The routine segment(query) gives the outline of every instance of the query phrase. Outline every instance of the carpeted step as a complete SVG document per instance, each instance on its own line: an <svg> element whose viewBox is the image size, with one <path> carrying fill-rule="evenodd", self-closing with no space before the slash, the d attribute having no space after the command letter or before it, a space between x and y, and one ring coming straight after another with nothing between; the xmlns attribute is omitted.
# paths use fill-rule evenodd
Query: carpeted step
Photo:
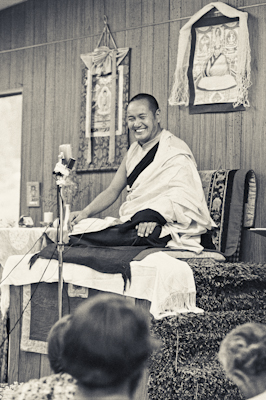
<svg viewBox="0 0 266 400"><path fill-rule="evenodd" d="M266 323L266 307L256 312L252 310L231 311L219 312L207 312L203 314L196 314L180 315L180 317L168 317L161 320L152 320L151 324L151 328L153 335L161 340L163 344L163 348L167 350L167 358L176 358L176 349L178 340L178 351L180 359L189 360L197 355L204 356L207 352L211 358L218 353L219 346L221 341L230 330L241 324L252 321L257 322Z"/></svg>
<svg viewBox="0 0 266 400"><path fill-rule="evenodd" d="M189 400L244 400L238 389L233 383L226 378L218 362L216 361L211 361L207 363L199 362L191 362L185 366L179 366L169 362L162 368L158 362L158 369L151 372L149 384L149 400L155 400L159 399L170 400L176 399Z"/></svg>
<svg viewBox="0 0 266 400"><path fill-rule="evenodd" d="M189 399L230 399L237 400L241 399L238 389L229 381L225 377L217 358L220 342L229 331L238 325L252 321L266 323L266 307L260 310L237 310L217 312L206 312L202 314L189 314L176 317L168 317L161 320L151 320L151 328L153 335L161 340L162 344L161 351L151 357L149 368L150 368L150 399L156 400L164 398L164 400L176 398ZM162 397L159 393L166 394Z"/></svg>
<svg viewBox="0 0 266 400"><path fill-rule="evenodd" d="M211 259L195 260L187 260L193 271L197 290L197 306L207 311L215 311L246 310L251 309L255 311L261 309L266 304L266 264L240 263L220 263Z"/></svg>

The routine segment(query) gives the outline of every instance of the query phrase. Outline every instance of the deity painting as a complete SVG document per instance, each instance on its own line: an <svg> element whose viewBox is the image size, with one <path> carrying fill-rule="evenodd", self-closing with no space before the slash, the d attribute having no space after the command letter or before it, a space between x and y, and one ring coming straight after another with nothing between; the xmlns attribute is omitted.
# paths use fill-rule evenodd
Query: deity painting
<svg viewBox="0 0 266 400"><path fill-rule="evenodd" d="M112 79L111 75L107 75L107 76L93 77L92 103L92 135L96 137L97 136L109 136L111 115L111 83Z"/></svg>
<svg viewBox="0 0 266 400"><path fill-rule="evenodd" d="M236 101L237 95L237 84L236 80L237 64L238 26L239 28L239 21L228 23L195 28L196 40L193 67L193 81L195 92L195 96L194 105L221 103L232 103Z"/></svg>
<svg viewBox="0 0 266 400"><path fill-rule="evenodd" d="M111 92L108 86L104 86L100 91L97 101L98 109L98 113L102 115L106 115L106 114L110 113L111 103Z"/></svg>

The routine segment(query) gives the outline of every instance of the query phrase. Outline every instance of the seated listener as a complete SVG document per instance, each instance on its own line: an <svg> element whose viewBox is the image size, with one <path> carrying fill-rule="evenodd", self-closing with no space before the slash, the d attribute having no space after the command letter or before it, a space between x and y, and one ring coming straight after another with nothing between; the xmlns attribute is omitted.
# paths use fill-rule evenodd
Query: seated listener
<svg viewBox="0 0 266 400"><path fill-rule="evenodd" d="M128 400L132 398L137 387L147 361L153 350L158 347L158 342L150 334L148 314L142 309L133 305L125 297L108 294L101 294L83 302L75 311L68 330L65 335L62 356L63 368L77 380L77 389L75 395L75 399L83 400L88 399L115 399Z"/></svg>
<svg viewBox="0 0 266 400"><path fill-rule="evenodd" d="M219 355L219 359L227 375L238 387L246 399L261 400L266 399L266 325L259 323L247 323L237 327L227 334L220 346Z"/></svg>
<svg viewBox="0 0 266 400"><path fill-rule="evenodd" d="M68 314L57 321L50 330L47 340L48 344L48 356L50 364L54 374L38 379L32 379L27 382L19 384L17 387L7 387L3 393L3 399L8 400L48 400L75 399L74 394L76 390L76 380L64 370L62 363L62 353L64 338L66 332L70 325L71 315Z"/></svg>
<svg viewBox="0 0 266 400"><path fill-rule="evenodd" d="M71 315L67 314L56 322L51 329L48 335L47 341L48 343L48 356L50 365L53 371L56 373L64 372L62 362L62 352L65 334L70 325Z"/></svg>
<svg viewBox="0 0 266 400"><path fill-rule="evenodd" d="M39 379L34 379L19 385L15 390L8 389L4 391L3 399L8 400L85 400L93 399L102 400L113 399L128 400L132 398L137 387L147 361L153 350L158 349L158 341L152 338L150 334L148 315L141 309L131 304L125 297L107 294L101 294L93 297L85 301L70 315L63 317L53 326L48 337L48 357L55 374Z"/></svg>
<svg viewBox="0 0 266 400"><path fill-rule="evenodd" d="M139 94L130 100L127 111L128 128L137 140L130 147L109 187L101 193L86 207L81 211L71 213L70 220L73 229L72 235L86 232L91 232L87 224L83 221L106 209L116 201L123 189L127 186L127 198L120 208L119 213L119 219L110 221L110 225L118 225L114 228L110 228L112 238L116 237L118 243L125 245L141 245L150 244L159 247L169 247L200 252L202 248L200 244L201 236L214 225L210 217L205 200L201 182L193 155L185 142L160 126L160 111L157 101L153 96L146 94ZM127 242L125 234L129 229L132 242ZM104 240L108 241L99 244L116 245L105 236ZM91 231L97 231L98 225L93 221ZM105 222L104 227L98 230L106 229L109 222ZM119 223L124 225L119 227Z"/></svg>

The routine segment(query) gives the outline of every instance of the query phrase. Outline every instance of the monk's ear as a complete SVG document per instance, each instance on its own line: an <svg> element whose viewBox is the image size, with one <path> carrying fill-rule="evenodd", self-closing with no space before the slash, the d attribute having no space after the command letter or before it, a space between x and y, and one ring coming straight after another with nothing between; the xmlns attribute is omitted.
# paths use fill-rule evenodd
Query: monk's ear
<svg viewBox="0 0 266 400"><path fill-rule="evenodd" d="M162 122L161 121L161 113L160 109L157 109L155 113L155 116L158 123Z"/></svg>

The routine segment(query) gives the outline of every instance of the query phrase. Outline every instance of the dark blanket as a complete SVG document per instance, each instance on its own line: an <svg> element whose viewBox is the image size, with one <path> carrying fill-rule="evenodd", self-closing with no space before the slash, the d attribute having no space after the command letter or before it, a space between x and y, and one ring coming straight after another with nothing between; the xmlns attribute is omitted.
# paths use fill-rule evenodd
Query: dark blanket
<svg viewBox="0 0 266 400"><path fill-rule="evenodd" d="M63 260L65 262L84 265L103 273L121 273L124 281L124 290L127 282L131 280L130 262L142 251L150 247L165 247L167 243L171 238L170 236L159 238L161 231L161 225L166 223L165 219L155 211L148 209L139 212L134 215L131 220L123 224L114 226L98 232L94 232L70 236L70 241L68 245L64 245ZM56 243L51 243L30 259L30 269L38 258L51 259L58 259L58 251ZM135 228L137 223L144 222L155 222L158 224L152 233L149 237L139 237Z"/></svg>
<svg viewBox="0 0 266 400"><path fill-rule="evenodd" d="M147 248L142 246L136 247L130 246L116 247L86 246L77 244L75 245L64 245L63 257L63 261L68 263L79 264L89 267L102 273L111 273L109 274L121 273L124 281L124 289L125 289L127 281L131 282L131 277L130 262L138 253ZM42 250L31 258L30 263L30 269L34 263L38 258L51 259L58 259L57 243L51 243Z"/></svg>
<svg viewBox="0 0 266 400"><path fill-rule="evenodd" d="M164 247L171 238L170 234L160 239L161 230L166 221L158 212L150 209L146 209L136 213L130 220L122 224L116 225L97 232L93 232L70 236L70 244L82 244L86 246L127 246ZM147 237L140 237L137 233L136 226L142 222L156 222L157 225L151 234Z"/></svg>

